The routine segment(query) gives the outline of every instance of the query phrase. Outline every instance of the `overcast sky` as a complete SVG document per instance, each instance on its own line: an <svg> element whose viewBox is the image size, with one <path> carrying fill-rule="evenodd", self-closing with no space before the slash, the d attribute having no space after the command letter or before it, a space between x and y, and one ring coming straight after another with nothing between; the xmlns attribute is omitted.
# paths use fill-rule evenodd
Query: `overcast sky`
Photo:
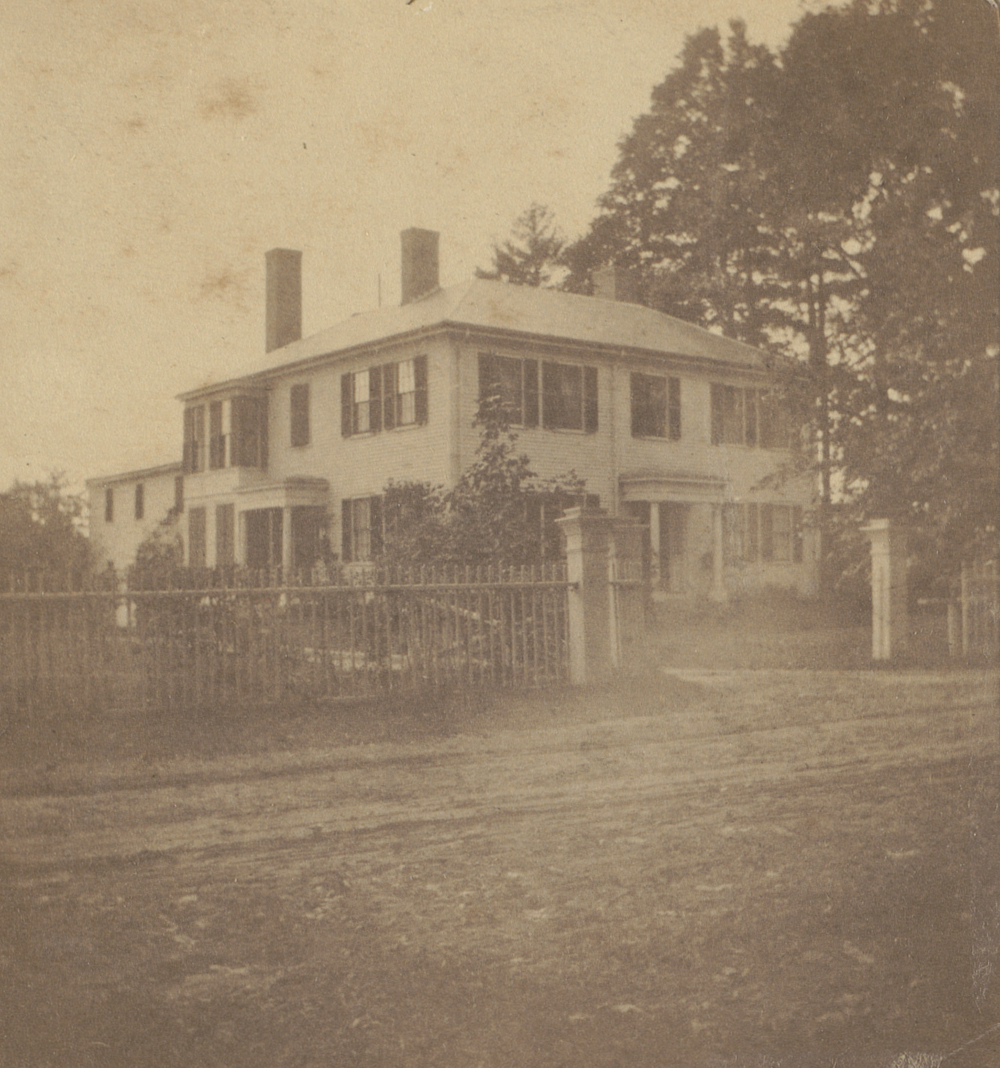
<svg viewBox="0 0 1000 1068"><path fill-rule="evenodd" d="M547 204L570 237L582 234L607 183L619 139L649 104L650 91L672 67L686 34L742 16L753 39L778 45L803 9L801 0L319 0L3 0L0 20L0 488L62 469L77 486L88 476L178 460L182 420L176 393L248 369L263 353L264 252L275 245L303 249L304 334L377 304L379 274L385 303L399 300L399 230L419 225L441 231L442 284L458 283L489 262L491 240L506 237L513 219L534 200Z"/></svg>

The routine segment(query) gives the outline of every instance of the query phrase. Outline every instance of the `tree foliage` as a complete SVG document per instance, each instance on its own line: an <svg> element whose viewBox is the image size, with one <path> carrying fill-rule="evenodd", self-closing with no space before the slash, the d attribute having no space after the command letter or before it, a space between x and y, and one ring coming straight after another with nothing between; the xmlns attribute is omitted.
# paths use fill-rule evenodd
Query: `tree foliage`
<svg viewBox="0 0 1000 1068"><path fill-rule="evenodd" d="M510 238L499 244L493 243L493 265L489 270L477 269L477 277L536 287L554 285L561 272L561 256L566 241L556 226L553 213L543 205L533 202L515 221Z"/></svg>
<svg viewBox="0 0 1000 1068"><path fill-rule="evenodd" d="M802 419L813 426L816 446L809 451L822 476L824 502L837 502L847 530L876 515L900 518L919 531L947 568L984 539L994 544L1000 520L997 428L1000 207L997 19L990 6L970 0L856 0L848 5L803 15L780 54L749 43L741 24L733 22L727 39L706 29L688 39L678 65L654 91L651 109L622 141L610 188L588 233L563 254L571 268L570 287L587 292L593 269L611 262L638 271L648 305L790 355L801 361L795 391Z"/></svg>
<svg viewBox="0 0 1000 1068"><path fill-rule="evenodd" d="M81 529L84 506L82 497L68 492L63 476L53 473L47 481L28 482L16 481L7 491L0 493L0 568L37 568L62 574L80 573L88 568L90 561L89 544Z"/></svg>
<svg viewBox="0 0 1000 1068"><path fill-rule="evenodd" d="M533 471L529 458L517 449L517 435L511 428L510 416L498 395L481 401L475 422L481 434L474 461L449 491L426 483L390 482L385 489L383 504L385 518L384 561L404 565L446 563L477 564L516 564L536 562L555 554L552 529L546 530L546 523L582 497L584 482L571 472L553 479L542 479Z"/></svg>

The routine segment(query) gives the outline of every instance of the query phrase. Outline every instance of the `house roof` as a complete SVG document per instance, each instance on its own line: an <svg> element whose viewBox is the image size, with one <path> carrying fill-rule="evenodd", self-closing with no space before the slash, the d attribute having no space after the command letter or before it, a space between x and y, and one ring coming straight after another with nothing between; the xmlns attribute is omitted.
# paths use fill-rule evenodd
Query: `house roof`
<svg viewBox="0 0 1000 1068"><path fill-rule="evenodd" d="M478 278L459 285L436 290L411 303L359 313L331 327L270 352L247 371L244 377L267 376L280 369L441 329L456 328L621 350L638 351L761 370L766 366L763 352L645 306ZM218 383L182 395L195 396L223 384Z"/></svg>
<svg viewBox="0 0 1000 1068"><path fill-rule="evenodd" d="M181 461L171 463L101 476L96 476L86 480L87 486L109 484L114 482L129 481L137 481L160 476L175 475L183 472L183 466Z"/></svg>

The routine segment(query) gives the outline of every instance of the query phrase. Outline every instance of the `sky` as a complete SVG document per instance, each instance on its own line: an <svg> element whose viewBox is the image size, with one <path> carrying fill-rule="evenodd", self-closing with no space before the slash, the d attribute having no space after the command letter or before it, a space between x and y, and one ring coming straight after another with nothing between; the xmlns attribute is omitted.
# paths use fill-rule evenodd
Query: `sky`
<svg viewBox="0 0 1000 1068"><path fill-rule="evenodd" d="M534 201L546 204L569 238L584 233L616 159L618 142L649 104L651 90L673 66L687 34L742 17L752 40L778 45L805 8L800 0L358 0L4 0L0 15L0 487L63 472L74 490L88 477L177 461L182 443L179 392L246 371L264 355L264 251L277 246L303 250L303 331L307 336L379 301L399 302L399 231L414 225L441 232L441 284L458 283L490 264L492 242L508 237L514 219Z"/></svg>

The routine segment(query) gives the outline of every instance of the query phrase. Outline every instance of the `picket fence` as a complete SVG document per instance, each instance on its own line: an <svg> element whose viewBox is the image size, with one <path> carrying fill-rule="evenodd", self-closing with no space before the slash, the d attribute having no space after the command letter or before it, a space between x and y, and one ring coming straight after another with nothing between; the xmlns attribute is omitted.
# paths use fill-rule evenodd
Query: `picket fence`
<svg viewBox="0 0 1000 1068"><path fill-rule="evenodd" d="M454 685L531 688L566 681L568 673L567 598L569 587L564 563L528 567L444 567L398 570L350 567L306 573L230 571L123 577L107 572L86 582L42 573L23 572L0 575L0 709L61 705L88 707L139 706L166 710L180 706L257 705L288 701L319 702Z"/></svg>

